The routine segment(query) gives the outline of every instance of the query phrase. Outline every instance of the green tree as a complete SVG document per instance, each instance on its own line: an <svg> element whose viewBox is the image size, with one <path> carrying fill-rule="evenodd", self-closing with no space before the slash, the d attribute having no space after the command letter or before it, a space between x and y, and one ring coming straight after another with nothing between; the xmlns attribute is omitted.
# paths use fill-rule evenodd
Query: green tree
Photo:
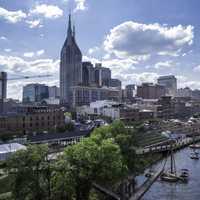
<svg viewBox="0 0 200 200"><path fill-rule="evenodd" d="M57 128L57 131L61 133L63 133L67 131L69 131L69 132L74 130L75 128L74 124L71 122L68 123L63 126Z"/></svg>
<svg viewBox="0 0 200 200"><path fill-rule="evenodd" d="M126 166L124 165L120 149L118 145L113 143L113 139L107 139L99 140L95 137L85 139L76 145L66 148L65 152L61 157L57 164L59 168L55 177L55 185L57 192L57 196L61 195L59 199L68 197L70 199L74 198L77 200L88 200L89 196L92 185L93 182L108 184L114 183L122 177L126 171Z"/></svg>
<svg viewBox="0 0 200 200"><path fill-rule="evenodd" d="M41 200L48 199L49 191L49 179L47 175L49 174L49 166L47 161L47 157L48 149L46 145L35 145L33 146L29 146L28 145L27 150L21 150L17 152L7 161L7 165L8 175L13 177L12 178L12 194L14 199L19 200L25 200L29 199L36 200Z"/></svg>
<svg viewBox="0 0 200 200"><path fill-rule="evenodd" d="M99 139L98 140L102 139L106 139L111 138L113 139L115 143L119 145L121 152L123 156L123 159L125 163L128 167L131 172L136 172L136 159L135 148L136 144L135 137L135 131L138 131L135 129L130 130L126 129L126 128L123 122L119 121L114 121L110 126L106 126L98 128L94 130L91 137L95 137Z"/></svg>

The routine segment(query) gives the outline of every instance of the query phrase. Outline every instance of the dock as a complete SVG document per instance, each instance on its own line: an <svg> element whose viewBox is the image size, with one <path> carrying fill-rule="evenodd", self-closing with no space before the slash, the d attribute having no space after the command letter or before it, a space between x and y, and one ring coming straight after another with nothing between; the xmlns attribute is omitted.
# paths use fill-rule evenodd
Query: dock
<svg viewBox="0 0 200 200"><path fill-rule="evenodd" d="M129 200L140 200L149 189L155 181L159 178L163 171L163 169L162 169L156 173L151 177L146 180L137 190L136 188L136 192L133 195Z"/></svg>

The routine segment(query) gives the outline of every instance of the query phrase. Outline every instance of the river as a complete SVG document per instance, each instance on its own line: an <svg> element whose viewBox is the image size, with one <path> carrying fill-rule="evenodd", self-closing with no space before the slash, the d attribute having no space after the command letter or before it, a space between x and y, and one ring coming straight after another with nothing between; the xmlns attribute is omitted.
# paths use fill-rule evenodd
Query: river
<svg viewBox="0 0 200 200"><path fill-rule="evenodd" d="M187 184L179 183L169 183L158 180L153 184L149 190L144 196L141 200L200 200L200 160L194 160L190 159L190 154L191 150L188 148L186 148L176 153L175 156L177 170L179 170L183 168L185 168L189 169L190 173L190 178L188 183ZM162 167L162 162L160 162L153 167L158 168ZM140 182L143 178L144 181L144 177L140 177ZM169 166L169 162L167 162L168 167Z"/></svg>

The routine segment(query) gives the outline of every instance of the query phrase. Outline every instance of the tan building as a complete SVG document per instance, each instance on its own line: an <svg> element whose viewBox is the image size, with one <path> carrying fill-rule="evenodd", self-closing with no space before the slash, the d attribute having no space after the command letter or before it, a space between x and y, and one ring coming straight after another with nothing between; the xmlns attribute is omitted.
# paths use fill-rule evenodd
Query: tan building
<svg viewBox="0 0 200 200"><path fill-rule="evenodd" d="M142 85L137 87L137 97L140 97L144 99L158 99L163 96L165 96L165 87L161 85L149 83L143 83Z"/></svg>

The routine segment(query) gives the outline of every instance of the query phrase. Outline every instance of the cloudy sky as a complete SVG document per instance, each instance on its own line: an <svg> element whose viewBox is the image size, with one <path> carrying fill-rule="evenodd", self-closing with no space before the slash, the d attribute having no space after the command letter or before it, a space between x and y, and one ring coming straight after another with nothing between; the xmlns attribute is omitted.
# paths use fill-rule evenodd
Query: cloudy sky
<svg viewBox="0 0 200 200"><path fill-rule="evenodd" d="M200 4L200 0L170 0L166 1L162 0L0 0L0 71L7 71L9 78L22 76L52 74L53 76L49 78L22 80L8 82L8 97L17 98L21 98L22 90L22 86L28 83L35 82L44 83L51 85L59 85L59 63L60 51L66 36L67 30L67 17L70 10L73 15L73 22L76 26L76 38L84 57L84 60L90 60L94 63L101 62L106 66L112 69L113 77L118 78L122 81L124 85L131 83L139 84L145 81L155 82L158 76L172 74L176 75L178 79L178 86L183 87L188 86L194 89L200 88L200 16L199 12Z"/></svg>

